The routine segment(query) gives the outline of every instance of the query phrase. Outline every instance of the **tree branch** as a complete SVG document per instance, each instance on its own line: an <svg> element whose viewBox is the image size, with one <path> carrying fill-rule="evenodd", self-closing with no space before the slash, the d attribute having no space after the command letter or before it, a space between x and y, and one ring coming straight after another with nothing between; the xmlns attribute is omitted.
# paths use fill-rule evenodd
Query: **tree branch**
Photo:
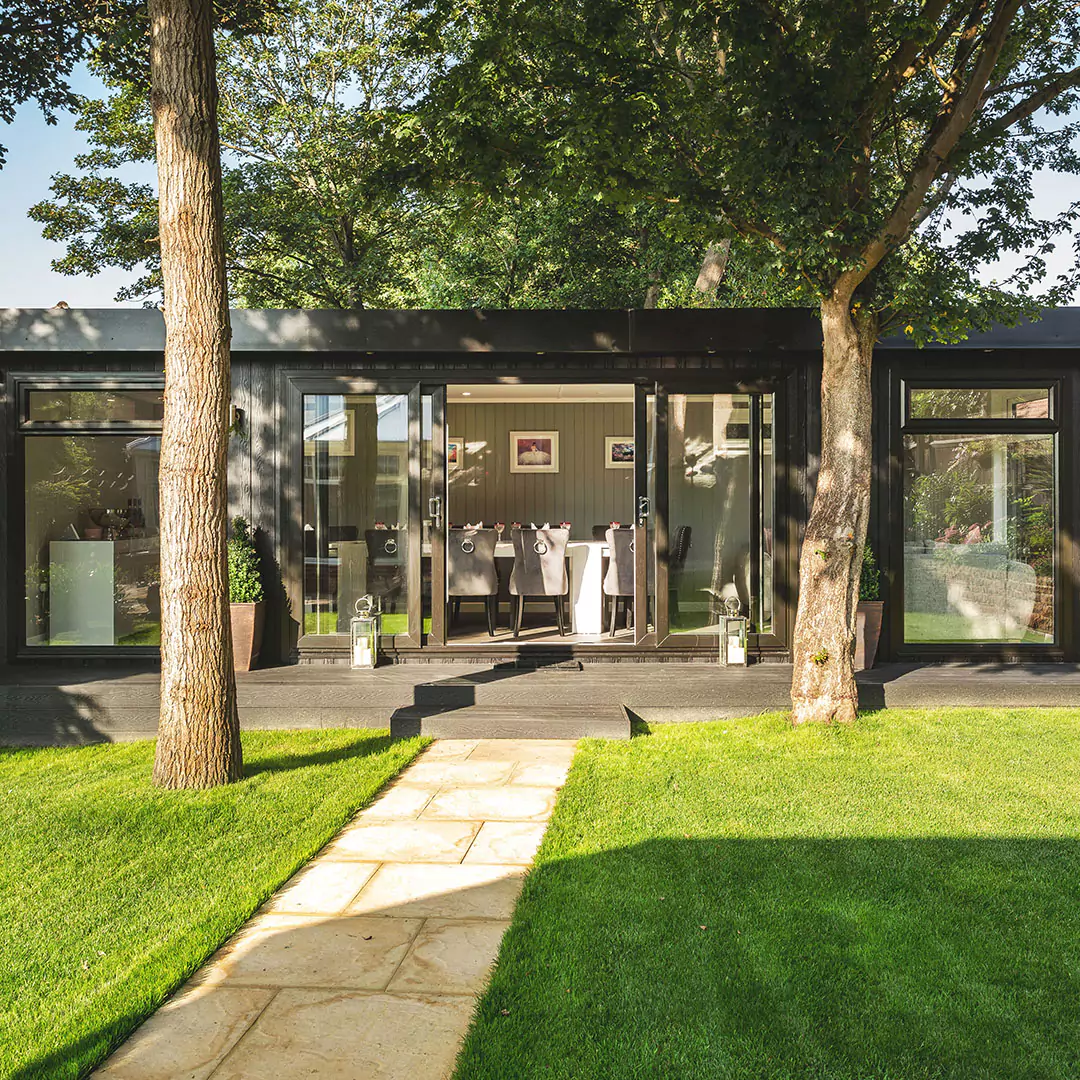
<svg viewBox="0 0 1080 1080"><path fill-rule="evenodd" d="M1073 87L1080 86L1080 65L1070 71L1060 73L1049 82L1043 84L1034 92L1017 103L1005 113L991 121L977 132L980 138L994 136L1003 133L1020 121L1032 115L1064 91Z"/></svg>
<svg viewBox="0 0 1080 1080"><path fill-rule="evenodd" d="M957 52L964 55L965 61L978 52L964 89L945 95L937 118L929 131L906 183L884 225L861 251L858 265L842 273L834 284L834 295L851 295L888 253L906 238L931 186L969 125L982 98L1014 20L1023 0L998 0L979 49L973 27L978 28L974 9ZM953 60L953 85L959 87L962 68Z"/></svg>

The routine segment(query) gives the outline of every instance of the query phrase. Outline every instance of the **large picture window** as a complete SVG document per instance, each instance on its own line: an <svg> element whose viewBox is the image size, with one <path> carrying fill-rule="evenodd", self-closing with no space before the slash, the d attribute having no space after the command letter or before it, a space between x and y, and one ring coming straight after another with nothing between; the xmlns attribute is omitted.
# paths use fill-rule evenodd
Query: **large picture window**
<svg viewBox="0 0 1080 1080"><path fill-rule="evenodd" d="M1049 389L935 389L911 390L912 405L904 436L904 636L906 643L992 643L1050 645L1058 639L1055 621L1055 578L1057 527L1056 435L1051 417Z"/></svg>
<svg viewBox="0 0 1080 1080"><path fill-rule="evenodd" d="M27 646L157 646L160 642L158 506L161 388L116 391L95 388L28 392L24 408L25 638Z"/></svg>

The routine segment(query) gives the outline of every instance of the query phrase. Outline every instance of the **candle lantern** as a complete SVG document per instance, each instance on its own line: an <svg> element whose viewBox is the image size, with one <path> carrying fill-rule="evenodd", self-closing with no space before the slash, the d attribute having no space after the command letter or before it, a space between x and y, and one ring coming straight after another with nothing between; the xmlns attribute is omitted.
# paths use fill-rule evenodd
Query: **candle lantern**
<svg viewBox="0 0 1080 1080"><path fill-rule="evenodd" d="M736 596L727 596L724 602L724 611L720 619L719 662L722 666L747 666L747 618L739 614L741 605Z"/></svg>
<svg viewBox="0 0 1080 1080"><path fill-rule="evenodd" d="M356 668L375 668L377 661L381 619L378 599L370 594L362 597L356 601L355 614L350 623L351 639L351 667Z"/></svg>

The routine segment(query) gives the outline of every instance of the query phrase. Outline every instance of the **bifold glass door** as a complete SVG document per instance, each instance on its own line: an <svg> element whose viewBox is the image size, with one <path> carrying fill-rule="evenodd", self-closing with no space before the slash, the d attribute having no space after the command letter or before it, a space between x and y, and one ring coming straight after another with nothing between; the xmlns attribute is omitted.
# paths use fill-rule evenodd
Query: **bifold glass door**
<svg viewBox="0 0 1080 1080"><path fill-rule="evenodd" d="M368 593L380 599L383 634L419 644L420 636L421 575L420 570L421 526L419 507L422 420L418 387L409 392L305 393L303 399L303 635L348 635L357 600Z"/></svg>
<svg viewBox="0 0 1080 1080"><path fill-rule="evenodd" d="M772 631L773 597L774 484L771 395L746 393L659 393L658 426L659 499L657 504L658 640L665 645L689 644L717 636L721 617L728 613L747 617L751 633L766 634Z"/></svg>

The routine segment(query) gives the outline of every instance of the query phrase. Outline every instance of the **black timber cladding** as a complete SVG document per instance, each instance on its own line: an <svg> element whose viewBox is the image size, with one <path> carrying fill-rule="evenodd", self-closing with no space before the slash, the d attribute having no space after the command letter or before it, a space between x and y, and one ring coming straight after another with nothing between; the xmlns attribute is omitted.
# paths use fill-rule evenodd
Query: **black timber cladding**
<svg viewBox="0 0 1080 1080"><path fill-rule="evenodd" d="M781 437L788 442L787 474L792 553L797 553L816 475L819 414L820 325L813 312L782 309L731 310L419 312L233 311L233 403L244 412L244 432L231 440L229 460L230 514L242 514L259 528L259 541L272 569L286 571L269 611L268 645L280 661L290 656L297 641L286 598L298 583L289 581L289 511L284 507L298 428L286 412L290 379L311 377L481 382L507 377L557 381L661 381L676 391L707 387L711 379L744 389L784 387L788 412ZM876 401L873 539L884 565L887 600L890 558L896 558L894 518L898 507L898 451L888 421L901 378L941 374L995 378L1046 371L1062 377L1062 410L1071 417L1080 406L1080 308L1048 312L1042 320L1012 329L997 328L957 346L916 349L902 337L878 344L874 378ZM0 345L5 371L4 458L0 471L10 509L0 524L0 543L11 568L22 560L21 537L11 533L21 517L22 481L10 471L15 458L14 379L66 372L116 376L161 373L164 330L160 312L150 309L68 310L56 311L0 310ZM1076 656L1080 559L1073 539L1080 530L1080 509L1070 493L1080 475L1080 445L1073 445L1071 420L1062 434L1061 522L1071 560L1063 567L1062 656ZM2 655L13 656L20 630L12 599L19 584L13 571L0 598ZM793 580L784 584L793 611ZM885 656L896 653L886 635Z"/></svg>

